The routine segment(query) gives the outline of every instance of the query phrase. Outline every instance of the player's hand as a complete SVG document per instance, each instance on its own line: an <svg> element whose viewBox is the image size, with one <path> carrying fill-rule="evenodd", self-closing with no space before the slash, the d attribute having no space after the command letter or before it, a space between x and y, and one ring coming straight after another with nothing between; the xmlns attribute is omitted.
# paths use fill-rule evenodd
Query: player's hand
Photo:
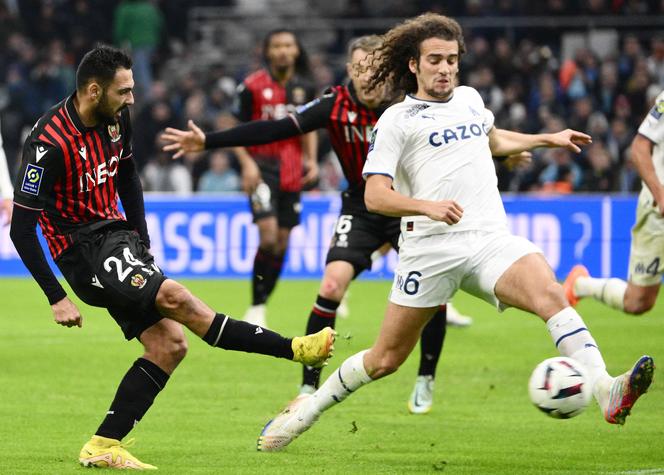
<svg viewBox="0 0 664 475"><path fill-rule="evenodd" d="M551 140L550 147L562 147L578 154L581 150L579 146L584 145L592 144L592 139L589 135L570 129L565 130L551 135Z"/></svg>
<svg viewBox="0 0 664 475"><path fill-rule="evenodd" d="M2 217L2 221L3 225L9 225L11 222L13 210L13 203L12 199L4 199L0 200L0 217Z"/></svg>
<svg viewBox="0 0 664 475"><path fill-rule="evenodd" d="M660 216L664 217L664 187L658 187L660 188L654 192L656 193L653 193L654 197L653 207L657 207L659 212Z"/></svg>
<svg viewBox="0 0 664 475"><path fill-rule="evenodd" d="M518 168L525 168L529 166L532 162L532 152L525 151L515 154L509 155L503 162L507 168L511 171Z"/></svg>
<svg viewBox="0 0 664 475"><path fill-rule="evenodd" d="M432 201L426 202L424 213L427 216L432 220L444 222L450 225L458 223L463 215L463 209L459 204L452 200L443 200L441 201Z"/></svg>
<svg viewBox="0 0 664 475"><path fill-rule="evenodd" d="M82 327L82 317L76 305L67 297L66 297L51 306L53 313L55 322L60 325L71 327L75 326Z"/></svg>
<svg viewBox="0 0 664 475"><path fill-rule="evenodd" d="M174 152L173 159L177 159L186 153L199 152L204 150L205 146L205 134L192 120L188 120L188 131L167 127L161 136L161 139L169 143L162 148L165 152Z"/></svg>
<svg viewBox="0 0 664 475"><path fill-rule="evenodd" d="M262 181L260 170L258 166L254 160L248 160L242 163L241 178L242 184L242 188L245 193L250 194L254 193L257 187Z"/></svg>
<svg viewBox="0 0 664 475"><path fill-rule="evenodd" d="M316 160L309 160L304 164L306 172L302 179L302 183L305 187L312 184L315 183L319 176L319 168L318 164Z"/></svg>

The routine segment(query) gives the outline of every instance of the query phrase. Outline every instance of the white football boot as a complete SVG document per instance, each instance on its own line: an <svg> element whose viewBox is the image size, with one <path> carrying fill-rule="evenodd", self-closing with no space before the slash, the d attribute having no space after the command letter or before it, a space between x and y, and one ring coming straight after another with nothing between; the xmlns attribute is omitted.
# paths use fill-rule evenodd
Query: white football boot
<svg viewBox="0 0 664 475"><path fill-rule="evenodd" d="M415 414L425 414L431 411L433 402L434 382L434 378L430 375L422 375L418 376L412 393L408 402L408 408L410 413Z"/></svg>
<svg viewBox="0 0 664 475"><path fill-rule="evenodd" d="M257 441L257 450L266 452L271 451L278 451L283 449L301 434L307 430L316 422L321 413L314 411L309 403L312 395L302 394L295 399L278 415L265 425Z"/></svg>

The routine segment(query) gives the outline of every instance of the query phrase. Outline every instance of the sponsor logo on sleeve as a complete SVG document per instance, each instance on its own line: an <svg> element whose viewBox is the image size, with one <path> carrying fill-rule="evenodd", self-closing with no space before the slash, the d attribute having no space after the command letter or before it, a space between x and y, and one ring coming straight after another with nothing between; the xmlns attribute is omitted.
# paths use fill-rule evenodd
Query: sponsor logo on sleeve
<svg viewBox="0 0 664 475"><path fill-rule="evenodd" d="M44 172L44 168L32 164L28 164L25 173L22 183L21 188L22 192L36 196L38 196L40 187Z"/></svg>
<svg viewBox="0 0 664 475"><path fill-rule="evenodd" d="M664 101L661 101L656 104L653 107L650 112L650 116L651 114L657 121L661 118L664 113Z"/></svg>
<svg viewBox="0 0 664 475"><path fill-rule="evenodd" d="M368 152L371 152L373 150L377 134L378 130L375 126L372 131L369 145L368 150Z"/></svg>

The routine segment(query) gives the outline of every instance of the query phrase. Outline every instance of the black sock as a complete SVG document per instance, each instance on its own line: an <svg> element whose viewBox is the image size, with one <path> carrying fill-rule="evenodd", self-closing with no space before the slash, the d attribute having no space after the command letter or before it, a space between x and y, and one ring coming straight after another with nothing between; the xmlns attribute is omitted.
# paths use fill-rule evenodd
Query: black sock
<svg viewBox="0 0 664 475"><path fill-rule="evenodd" d="M124 376L117 389L115 397L105 418L97 430L96 435L109 438L120 440L126 436L149 409L158 393L163 389L170 376L158 366L147 359L138 358Z"/></svg>
<svg viewBox="0 0 664 475"><path fill-rule="evenodd" d="M316 302L309 316L306 329L306 335L311 334L319 331L328 326L334 328L336 319L336 311L340 303L320 296L318 294ZM318 388L320 381L321 368L315 368L303 365L303 376L302 385L310 385Z"/></svg>
<svg viewBox="0 0 664 475"><path fill-rule="evenodd" d="M269 293L267 290L267 283L270 278L272 259L273 261L273 255L269 252L260 248L258 248L255 256L252 277L252 305L257 305L264 304L267 300Z"/></svg>
<svg viewBox="0 0 664 475"><path fill-rule="evenodd" d="M229 350L263 354L290 360L294 357L291 345L292 339L286 338L275 332L243 321L235 320L223 314L216 314L214 319L207 333L202 339L210 345Z"/></svg>
<svg viewBox="0 0 664 475"><path fill-rule="evenodd" d="M282 270L284 262L284 254L279 255L271 254L269 256L269 262L264 279L264 297L266 302L275 287Z"/></svg>
<svg viewBox="0 0 664 475"><path fill-rule="evenodd" d="M418 375L430 375L435 378L436 367L442 351L446 330L446 306L442 305L438 310L424 328L421 337L420 345L421 349L420 366L419 365Z"/></svg>

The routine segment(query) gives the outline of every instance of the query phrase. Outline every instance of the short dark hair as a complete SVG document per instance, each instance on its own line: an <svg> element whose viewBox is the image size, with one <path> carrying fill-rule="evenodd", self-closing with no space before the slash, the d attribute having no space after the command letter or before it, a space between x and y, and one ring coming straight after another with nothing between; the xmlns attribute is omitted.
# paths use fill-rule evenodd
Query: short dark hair
<svg viewBox="0 0 664 475"><path fill-rule="evenodd" d="M285 28L278 28L268 32L263 39L262 50L263 59L266 64L269 64L267 52L273 37L279 34L290 34L294 38L299 51L299 54L295 62L295 72L299 75L305 77L309 77L311 74L310 66L308 56L300 40L295 31Z"/></svg>
<svg viewBox="0 0 664 475"><path fill-rule="evenodd" d="M121 50L107 45L99 44L93 49L86 53L78 66L76 74L76 88L80 91L93 79L97 81L103 88L112 82L115 76L116 72L119 68L131 69L133 63L131 58L128 54Z"/></svg>

